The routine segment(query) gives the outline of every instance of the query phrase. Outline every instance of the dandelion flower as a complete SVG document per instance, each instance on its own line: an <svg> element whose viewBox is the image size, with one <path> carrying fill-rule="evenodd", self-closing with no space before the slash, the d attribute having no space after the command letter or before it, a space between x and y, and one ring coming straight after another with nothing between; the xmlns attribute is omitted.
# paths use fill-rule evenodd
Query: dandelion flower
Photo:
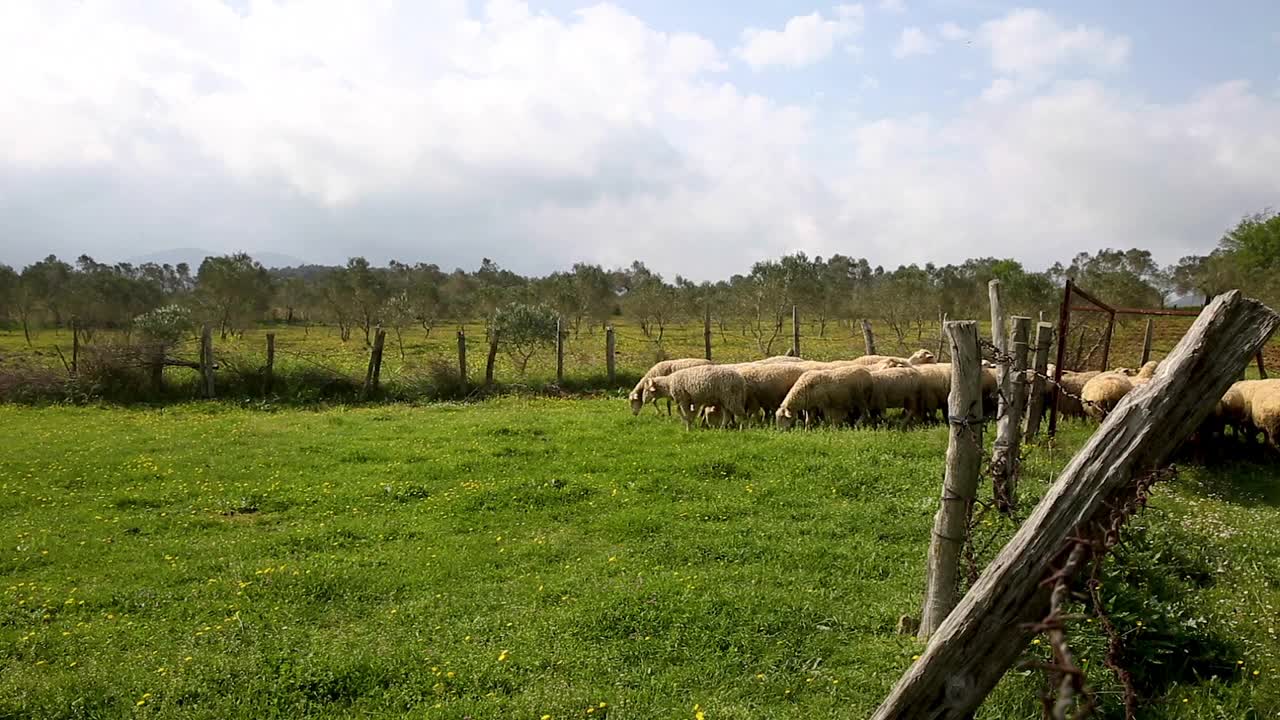
<svg viewBox="0 0 1280 720"><path fill-rule="evenodd" d="M508 659L509 654L508 650L503 649L500 653L498 657L498 662L504 662Z"/></svg>

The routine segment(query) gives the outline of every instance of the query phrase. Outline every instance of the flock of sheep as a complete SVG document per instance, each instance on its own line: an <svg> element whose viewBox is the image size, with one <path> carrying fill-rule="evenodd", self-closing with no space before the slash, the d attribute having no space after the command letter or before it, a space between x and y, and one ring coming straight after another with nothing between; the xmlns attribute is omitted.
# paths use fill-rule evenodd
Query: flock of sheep
<svg viewBox="0 0 1280 720"><path fill-rule="evenodd" d="M951 380L951 363L939 363L929 350L919 350L908 358L874 355L848 360L821 362L786 356L742 363L717 365L707 360L692 358L662 361L652 366L628 396L633 414L639 414L645 406L666 398L669 416L673 400L687 429L699 424L723 427L763 423L787 429L801 421L807 427L817 424L867 423L882 420L888 411L902 410L899 422L904 425L945 415ZM1239 381L1226 392L1200 434L1220 437L1228 426L1236 437L1256 438L1259 433L1280 450L1280 380ZM1057 410L1064 415L1103 419L1127 393L1151 380L1159 364L1150 361L1139 369L1118 368L1107 372L1062 372ZM985 412L994 410L998 396L995 368L984 361L982 384ZM1052 385L1044 382L1042 409L1052 404Z"/></svg>

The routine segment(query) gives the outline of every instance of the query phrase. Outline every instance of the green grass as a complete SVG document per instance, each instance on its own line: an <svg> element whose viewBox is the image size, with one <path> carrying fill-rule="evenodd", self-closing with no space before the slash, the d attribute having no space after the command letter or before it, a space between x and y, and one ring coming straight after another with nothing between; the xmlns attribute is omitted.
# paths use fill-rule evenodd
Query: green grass
<svg viewBox="0 0 1280 720"><path fill-rule="evenodd" d="M931 520L937 506L947 431L687 432L650 412L633 419L622 400L506 399L477 404L256 411L209 403L147 409L0 406L0 573L0 717L262 717L621 718L723 718L855 718L867 716L922 647L893 631L899 614L918 614ZM1113 573L1117 619L1137 654L1170 670L1142 664L1152 700L1144 718L1273 717L1280 711L1280 539L1280 499L1272 467L1243 462L1222 471L1191 470L1160 493ZM1058 449L1029 448L1023 489L1029 504L1087 435L1087 427L1069 423ZM1037 678L1014 673L995 691L980 718L1038 718ZM1073 634L1097 688L1115 690L1100 664L1100 637L1083 623Z"/></svg>

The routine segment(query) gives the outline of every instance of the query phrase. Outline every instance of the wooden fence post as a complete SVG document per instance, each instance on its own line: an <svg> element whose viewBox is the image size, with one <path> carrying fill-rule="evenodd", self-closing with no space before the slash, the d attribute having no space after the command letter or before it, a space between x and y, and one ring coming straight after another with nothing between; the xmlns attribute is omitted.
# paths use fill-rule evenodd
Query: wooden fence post
<svg viewBox="0 0 1280 720"><path fill-rule="evenodd" d="M555 353L556 351L556 382L557 386L563 385L564 371L564 342L565 336L562 325L563 323L562 318L557 317L556 326Z"/></svg>
<svg viewBox="0 0 1280 720"><path fill-rule="evenodd" d="M495 362L499 344L499 339L497 329L495 328L490 330L489 346L486 360L485 375L485 387L492 387L494 380Z"/></svg>
<svg viewBox="0 0 1280 720"><path fill-rule="evenodd" d="M459 372L459 380L464 392L467 387L468 381L466 351L466 338L464 329L460 328L457 332L458 364Z"/></svg>
<svg viewBox="0 0 1280 720"><path fill-rule="evenodd" d="M266 364L264 370L264 394L269 395L272 391L274 379L275 339L275 333L266 333Z"/></svg>
<svg viewBox="0 0 1280 720"><path fill-rule="evenodd" d="M1048 435L1053 438L1056 434L1058 418L1058 406L1060 395L1060 384L1063 372L1066 355L1066 346L1070 333L1070 305L1073 295L1073 284L1071 278L1066 278L1063 297L1059 310L1059 319L1056 334L1057 345L1053 387L1050 398Z"/></svg>
<svg viewBox="0 0 1280 720"><path fill-rule="evenodd" d="M871 325L867 319L863 318L861 321L861 327L863 335L866 355L876 355L875 340Z"/></svg>
<svg viewBox="0 0 1280 720"><path fill-rule="evenodd" d="M1150 359L1153 341L1154 325L1154 318L1148 318L1146 323L1141 360L1138 366L1145 365Z"/></svg>
<svg viewBox="0 0 1280 720"><path fill-rule="evenodd" d="M1027 393L1027 366L1028 344L1031 321L1030 317L1013 317L1012 345L1009 350L1013 357L1012 366L1001 362L1001 367L1005 369L1003 381L1000 385L1002 412L997 421L997 432L993 447L991 466L993 485L997 510L1011 515L1017 507L1017 482L1020 469L1020 452L1022 423Z"/></svg>
<svg viewBox="0 0 1280 720"><path fill-rule="evenodd" d="M943 333L949 335L952 356L950 393L948 398L949 438L940 506L935 517L928 558L925 595L918 638L925 640L939 627L958 601L959 560L971 515L978 484L983 440L981 378L982 372L981 355L978 344L978 326L975 321L947 322Z"/></svg>
<svg viewBox="0 0 1280 720"><path fill-rule="evenodd" d="M709 304L704 308L704 326L703 330L705 359L709 361L712 359L712 340L711 317L711 312Z"/></svg>
<svg viewBox="0 0 1280 720"><path fill-rule="evenodd" d="M1103 345L1103 352L1101 370L1105 371L1109 369L1109 360L1110 348L1112 340L1116 316L1114 312L1110 312L1108 322L1104 335Z"/></svg>
<svg viewBox="0 0 1280 720"><path fill-rule="evenodd" d="M206 398L211 399L215 398L214 373L214 362L212 338L212 331L210 325L206 324L202 328L201 338L200 365L203 382L203 393Z"/></svg>
<svg viewBox="0 0 1280 720"><path fill-rule="evenodd" d="M876 720L907 718L954 720L970 717L1003 675L1017 661L1033 636L1026 623L1040 622L1048 613L1050 591L1043 580L1058 569L1074 544L1070 540L1095 531L1134 490L1134 478L1159 468L1170 454L1201 424L1236 376L1280 325L1280 315L1235 290L1220 295L1209 305L1166 359L1155 378L1126 395L1055 481L1036 508L933 635L920 658L905 672L872 717Z"/></svg>
<svg viewBox="0 0 1280 720"><path fill-rule="evenodd" d="M158 395L163 392L163 372L165 364L165 348L163 344L157 341L150 346L149 351L150 359L149 368L151 379L152 390Z"/></svg>
<svg viewBox="0 0 1280 720"><path fill-rule="evenodd" d="M1256 356L1256 361L1260 379L1268 379L1268 375L1265 366L1263 353L1260 349Z"/></svg>
<svg viewBox="0 0 1280 720"><path fill-rule="evenodd" d="M364 399L370 399L378 390L380 371L385 340L385 331L379 327L376 331L374 342L371 352L363 390Z"/></svg>
<svg viewBox="0 0 1280 720"><path fill-rule="evenodd" d="M1037 326L1033 367L1034 372L1031 378L1024 428L1024 435L1029 439L1034 438L1039 431L1044 409L1048 356L1053 338L1053 325L1041 321Z"/></svg>
<svg viewBox="0 0 1280 720"><path fill-rule="evenodd" d="M937 362L944 362L944 352L946 348L947 336L946 330L947 314L941 311L939 313L939 330L938 349L935 358Z"/></svg>
<svg viewBox="0 0 1280 720"><path fill-rule="evenodd" d="M78 319L74 317L71 320L71 327L73 335L71 368L71 373L74 378L78 373L79 339L79 330Z"/></svg>
<svg viewBox="0 0 1280 720"><path fill-rule="evenodd" d="M1001 296L1001 284L1000 280L992 279L988 284L991 321L992 343L995 347L999 355L1008 355L1008 331ZM996 368L998 395L998 416L1003 417L1007 411L1009 365L996 357Z"/></svg>
<svg viewBox="0 0 1280 720"><path fill-rule="evenodd" d="M613 386L616 381L615 353L616 349L616 340L614 327L610 324L606 330L606 360L607 376L609 385Z"/></svg>
<svg viewBox="0 0 1280 720"><path fill-rule="evenodd" d="M794 357L800 357L800 322L798 306L792 305L792 345L790 355Z"/></svg>

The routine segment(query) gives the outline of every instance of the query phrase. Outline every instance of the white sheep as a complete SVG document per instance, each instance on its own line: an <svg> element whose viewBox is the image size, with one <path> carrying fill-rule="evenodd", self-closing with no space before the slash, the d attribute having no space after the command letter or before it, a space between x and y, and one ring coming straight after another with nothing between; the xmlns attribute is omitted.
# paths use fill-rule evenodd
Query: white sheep
<svg viewBox="0 0 1280 720"><path fill-rule="evenodd" d="M869 411L872 416L881 416L887 409L900 408L904 410L903 422L904 426L920 416L921 374L915 367L887 367L871 370L872 392Z"/></svg>
<svg viewBox="0 0 1280 720"><path fill-rule="evenodd" d="M1130 377L1122 373L1113 371L1100 373L1086 382L1081 393L1085 412L1091 417L1099 421L1103 420L1134 387Z"/></svg>
<svg viewBox="0 0 1280 720"><path fill-rule="evenodd" d="M645 383L649 378L666 376L677 371L691 367L710 365L711 361L700 358L684 358L658 362L649 369L629 394L629 401L633 415L638 415L644 407L643 394ZM667 409L667 415L671 416L671 404L668 400ZM655 410L660 413L656 399L654 403Z"/></svg>
<svg viewBox="0 0 1280 720"><path fill-rule="evenodd" d="M867 355L848 361L844 361L851 364L865 366L876 365L888 360L895 360L907 365L922 365L937 362L933 353L924 349L920 349L907 358L903 358L894 356L878 355Z"/></svg>
<svg viewBox="0 0 1280 720"><path fill-rule="evenodd" d="M1264 384L1255 391L1251 402L1250 415L1253 426L1264 434L1265 438L1276 450L1280 450L1280 379L1259 381Z"/></svg>
<svg viewBox="0 0 1280 720"><path fill-rule="evenodd" d="M792 426L801 412L806 414L806 426L810 425L816 411L820 412L827 422L835 424L854 413L861 418L867 417L872 397L872 384L871 373L865 368L854 366L844 366L825 369L807 371L795 382L775 413L778 428L785 430Z"/></svg>
<svg viewBox="0 0 1280 720"><path fill-rule="evenodd" d="M704 365L680 370L671 374L646 380L642 398L645 403L664 397L673 399L680 413L686 429L692 429L703 408L714 405L722 411L720 426L725 428L733 419L744 419L746 415L746 382L740 373L726 366Z"/></svg>

